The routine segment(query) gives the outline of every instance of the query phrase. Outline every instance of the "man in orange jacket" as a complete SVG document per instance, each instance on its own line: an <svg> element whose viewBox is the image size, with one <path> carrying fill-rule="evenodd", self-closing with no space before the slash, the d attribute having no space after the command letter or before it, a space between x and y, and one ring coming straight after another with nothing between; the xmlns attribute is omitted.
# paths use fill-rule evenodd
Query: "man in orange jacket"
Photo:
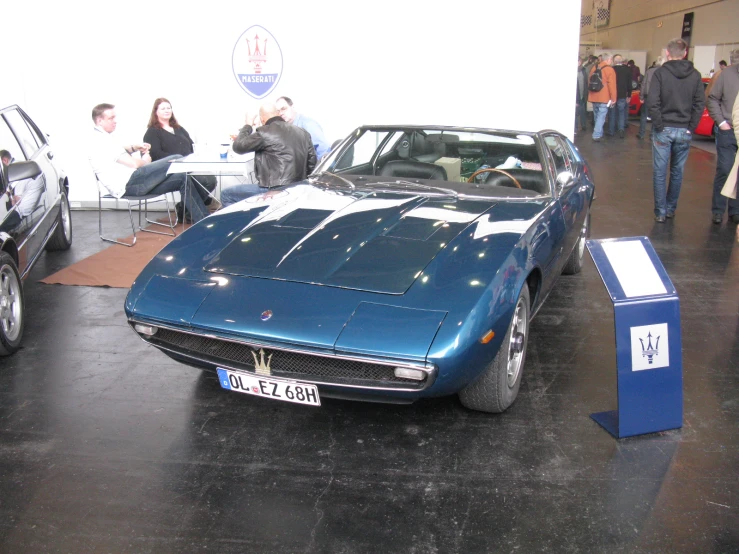
<svg viewBox="0 0 739 554"><path fill-rule="evenodd" d="M595 121L593 133L592 137L595 142L599 142L603 134L603 129L608 109L615 105L617 98L616 76L615 72L611 66L612 62L612 56L608 53L601 53L601 61L597 66L601 74L602 88L596 91L592 90L592 77L596 70L594 65L590 71L588 101L592 103Z"/></svg>

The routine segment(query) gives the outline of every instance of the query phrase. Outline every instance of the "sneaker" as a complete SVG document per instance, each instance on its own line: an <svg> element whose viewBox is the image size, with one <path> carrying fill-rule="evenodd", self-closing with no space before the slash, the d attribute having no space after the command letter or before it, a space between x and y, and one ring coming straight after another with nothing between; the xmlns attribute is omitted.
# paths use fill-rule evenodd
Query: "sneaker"
<svg viewBox="0 0 739 554"><path fill-rule="evenodd" d="M667 217L659 215L657 216L655 216L655 221L659 223L665 223Z"/></svg>
<svg viewBox="0 0 739 554"><path fill-rule="evenodd" d="M644 135L638 134L636 136L637 139L644 139Z"/></svg>
<svg viewBox="0 0 739 554"><path fill-rule="evenodd" d="M739 224L739 214L735 214L730 216L730 221L735 224Z"/></svg>
<svg viewBox="0 0 739 554"><path fill-rule="evenodd" d="M666 218L670 219L674 218L675 214L675 212L669 211L666 214Z"/></svg>
<svg viewBox="0 0 739 554"><path fill-rule="evenodd" d="M619 138L622 138L622 140L625 136L625 134L624 130L619 130L618 132Z"/></svg>
<svg viewBox="0 0 739 554"><path fill-rule="evenodd" d="M601 138L599 137L597 138L593 138L593 141L596 142L600 142L601 140Z"/></svg>
<svg viewBox="0 0 739 554"><path fill-rule="evenodd" d="M713 214L712 219L713 224L721 224L722 222L722 214Z"/></svg>

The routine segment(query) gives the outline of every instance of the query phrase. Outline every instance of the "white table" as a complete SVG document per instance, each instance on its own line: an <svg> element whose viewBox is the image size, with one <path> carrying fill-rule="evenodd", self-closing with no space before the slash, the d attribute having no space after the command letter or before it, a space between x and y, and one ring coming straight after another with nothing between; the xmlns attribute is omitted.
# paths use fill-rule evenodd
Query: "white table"
<svg viewBox="0 0 739 554"><path fill-rule="evenodd" d="M221 158L218 152L195 153L171 162L166 174L185 173L193 177L193 181L207 191L197 180L194 176L203 175L214 175L218 177L218 184L214 192L215 194L208 192L209 196L219 201L220 197L221 177L226 176L235 176L243 183L257 183L254 168L254 153L239 155L229 149L226 158ZM183 205L186 205L187 198L183 198Z"/></svg>

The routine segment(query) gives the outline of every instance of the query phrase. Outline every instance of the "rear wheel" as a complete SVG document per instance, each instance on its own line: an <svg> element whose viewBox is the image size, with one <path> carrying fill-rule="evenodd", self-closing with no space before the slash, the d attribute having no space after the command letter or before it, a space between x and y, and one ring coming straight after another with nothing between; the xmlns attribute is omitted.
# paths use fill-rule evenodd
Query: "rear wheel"
<svg viewBox="0 0 739 554"><path fill-rule="evenodd" d="M24 324L24 299L20 276L13 258L7 252L0 252L0 356L6 356L14 353L20 346Z"/></svg>
<svg viewBox="0 0 739 554"><path fill-rule="evenodd" d="M582 270L584 257L584 253L586 246L586 241L590 233L590 213L587 213L578 240L563 269L562 273L567 275L579 273Z"/></svg>
<svg viewBox="0 0 739 554"><path fill-rule="evenodd" d="M478 379L459 392L459 398L465 407L476 410L494 413L504 412L516 399L520 386L525 358L529 326L530 296L528 287L525 283L516 304L510 325L498 352L495 357Z"/></svg>
<svg viewBox="0 0 739 554"><path fill-rule="evenodd" d="M46 250L51 251L65 250L69 249L72 243L72 225L71 212L68 199L66 193L62 193L60 201L60 209L58 217L57 227L52 235L46 245Z"/></svg>

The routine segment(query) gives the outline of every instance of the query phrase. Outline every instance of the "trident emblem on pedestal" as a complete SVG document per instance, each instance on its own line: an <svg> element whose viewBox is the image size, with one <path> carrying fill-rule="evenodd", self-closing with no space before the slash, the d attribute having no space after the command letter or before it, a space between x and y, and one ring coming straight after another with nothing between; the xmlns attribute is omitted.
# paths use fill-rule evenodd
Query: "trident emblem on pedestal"
<svg viewBox="0 0 739 554"><path fill-rule="evenodd" d="M656 344L652 347L652 337L651 332L647 335L648 341L646 348L644 344L643 339L639 338L642 348L642 356L646 356L648 359L648 363L651 364L653 363L653 357L659 354L658 348L660 336L656 337Z"/></svg>

